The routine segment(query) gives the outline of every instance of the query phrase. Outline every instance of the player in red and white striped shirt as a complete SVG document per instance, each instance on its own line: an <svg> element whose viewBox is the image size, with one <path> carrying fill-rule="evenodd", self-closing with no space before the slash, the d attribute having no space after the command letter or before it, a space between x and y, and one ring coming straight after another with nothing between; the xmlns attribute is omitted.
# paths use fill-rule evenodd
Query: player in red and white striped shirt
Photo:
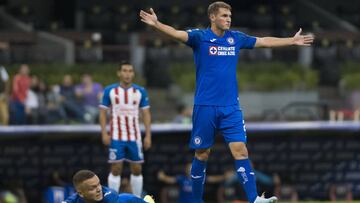
<svg viewBox="0 0 360 203"><path fill-rule="evenodd" d="M141 111L145 128L144 147L145 151L151 147L151 129L150 131L151 119L149 101L146 90L142 87L132 83L135 75L133 66L127 62L123 62L120 66L117 72L120 82L115 84L110 85L105 88L102 101L100 105L100 123L102 131L102 139L104 144L109 147L109 163L111 163L111 171L108 177L108 186L118 192L119 192L121 183L121 175L124 161L130 162L130 167L131 173L130 180L133 193L140 197L142 192L143 183L142 168L143 158L141 134L139 124L139 110ZM110 133L109 135L106 129L107 119L107 111L110 110Z"/></svg>

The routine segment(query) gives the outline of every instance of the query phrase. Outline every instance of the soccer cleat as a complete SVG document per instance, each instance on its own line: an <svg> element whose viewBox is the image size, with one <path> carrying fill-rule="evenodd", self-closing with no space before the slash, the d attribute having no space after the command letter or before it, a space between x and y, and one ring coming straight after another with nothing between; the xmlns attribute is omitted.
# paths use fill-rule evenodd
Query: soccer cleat
<svg viewBox="0 0 360 203"><path fill-rule="evenodd" d="M151 203L155 203L155 201L153 197L149 195L147 195L142 199L146 202Z"/></svg>
<svg viewBox="0 0 360 203"><path fill-rule="evenodd" d="M265 198L264 196L257 196L257 197L254 202L255 203L274 203L278 200L277 197L273 196L269 198Z"/></svg>

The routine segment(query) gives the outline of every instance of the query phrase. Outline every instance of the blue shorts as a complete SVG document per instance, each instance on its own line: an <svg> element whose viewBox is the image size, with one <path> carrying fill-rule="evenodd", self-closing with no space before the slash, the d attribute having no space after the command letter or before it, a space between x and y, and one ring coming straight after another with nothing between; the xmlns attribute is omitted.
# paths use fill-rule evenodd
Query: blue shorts
<svg viewBox="0 0 360 203"><path fill-rule="evenodd" d="M244 120L240 108L238 104L234 105L226 106L215 106L195 105L193 111L193 126L190 143L190 148L195 149L205 149L210 148L213 144L215 139L215 135L219 132L223 135L226 143L235 142L242 142L246 143L246 132Z"/></svg>
<svg viewBox="0 0 360 203"><path fill-rule="evenodd" d="M136 141L127 141L111 140L111 143L109 149L109 157L108 161L109 163L113 163L123 161L141 163L144 161L142 148L142 144L141 140L134 142Z"/></svg>

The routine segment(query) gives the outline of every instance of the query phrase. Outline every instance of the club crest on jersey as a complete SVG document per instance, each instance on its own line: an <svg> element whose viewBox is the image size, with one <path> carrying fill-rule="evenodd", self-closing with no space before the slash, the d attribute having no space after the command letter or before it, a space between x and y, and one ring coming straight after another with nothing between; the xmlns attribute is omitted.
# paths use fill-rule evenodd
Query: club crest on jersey
<svg viewBox="0 0 360 203"><path fill-rule="evenodd" d="M216 46L210 46L209 49L209 55L216 55L218 50Z"/></svg>
<svg viewBox="0 0 360 203"><path fill-rule="evenodd" d="M194 138L194 144L196 145L200 145L202 142L201 138L197 136Z"/></svg>
<svg viewBox="0 0 360 203"><path fill-rule="evenodd" d="M228 37L227 40L227 42L231 45L235 44L234 43L234 39L232 37Z"/></svg>

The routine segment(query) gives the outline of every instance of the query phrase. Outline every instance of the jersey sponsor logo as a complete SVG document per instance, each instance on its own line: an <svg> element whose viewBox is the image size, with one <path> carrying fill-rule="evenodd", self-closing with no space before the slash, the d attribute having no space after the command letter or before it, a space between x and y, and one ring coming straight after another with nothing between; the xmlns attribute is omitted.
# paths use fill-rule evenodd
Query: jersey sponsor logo
<svg viewBox="0 0 360 203"><path fill-rule="evenodd" d="M209 49L209 55L216 55L217 53L217 47L213 46L210 46Z"/></svg>
<svg viewBox="0 0 360 203"><path fill-rule="evenodd" d="M234 39L231 37L229 37L226 39L229 44L232 45L234 44Z"/></svg>
<svg viewBox="0 0 360 203"><path fill-rule="evenodd" d="M233 46L229 47L221 46L209 46L209 55L222 56L235 56L235 47Z"/></svg>
<svg viewBox="0 0 360 203"><path fill-rule="evenodd" d="M201 138L197 136L194 138L194 144L196 145L200 145L202 142Z"/></svg>
<svg viewBox="0 0 360 203"><path fill-rule="evenodd" d="M133 116L137 117L138 115L138 108L136 106L124 105L115 105L117 106L113 106L113 112L117 115L129 116Z"/></svg>

